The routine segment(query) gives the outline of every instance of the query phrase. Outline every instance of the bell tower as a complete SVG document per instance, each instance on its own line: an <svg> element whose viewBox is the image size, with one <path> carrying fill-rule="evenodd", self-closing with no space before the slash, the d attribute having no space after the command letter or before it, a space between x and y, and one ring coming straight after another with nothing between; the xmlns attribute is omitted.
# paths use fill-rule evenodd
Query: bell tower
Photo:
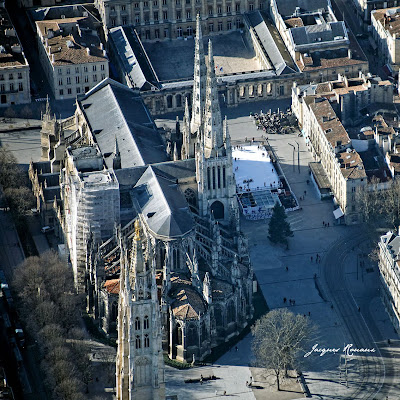
<svg viewBox="0 0 400 400"><path fill-rule="evenodd" d="M120 237L121 245L121 259L120 288L118 318L118 345L116 367L116 387L118 400L158 400L165 399L164 366L162 348L162 342L160 308L157 293L157 288L155 280L155 263L142 251L145 244L139 218L135 221L135 229L130 258L126 243Z"/></svg>

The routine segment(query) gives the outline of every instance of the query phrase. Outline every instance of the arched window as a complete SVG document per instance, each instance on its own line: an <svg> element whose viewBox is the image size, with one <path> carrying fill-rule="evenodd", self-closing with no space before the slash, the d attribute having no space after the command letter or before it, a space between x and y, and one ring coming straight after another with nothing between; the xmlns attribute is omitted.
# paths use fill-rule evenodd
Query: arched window
<svg viewBox="0 0 400 400"><path fill-rule="evenodd" d="M213 183L213 189L217 188L216 187L216 182L215 171L215 167L212 167Z"/></svg>
<svg viewBox="0 0 400 400"><path fill-rule="evenodd" d="M141 326L139 317L136 317L135 320L135 330L140 330Z"/></svg>
<svg viewBox="0 0 400 400"><path fill-rule="evenodd" d="M136 336L135 345L136 349L140 349L141 347L141 340L139 335Z"/></svg>
<svg viewBox="0 0 400 400"><path fill-rule="evenodd" d="M144 318L143 329L149 329L149 317L146 315Z"/></svg>
<svg viewBox="0 0 400 400"><path fill-rule="evenodd" d="M226 170L224 165L223 170L223 186L225 189L226 185Z"/></svg>
<svg viewBox="0 0 400 400"><path fill-rule="evenodd" d="M177 345L182 345L182 342L183 336L182 328L179 324L177 327Z"/></svg>
<svg viewBox="0 0 400 400"><path fill-rule="evenodd" d="M187 188L184 193L186 200L188 203L188 204L196 207L196 196L195 192L191 188Z"/></svg>
<svg viewBox="0 0 400 400"><path fill-rule="evenodd" d="M221 188L221 169L219 165L218 168L217 173L218 175L217 174L218 179L218 188Z"/></svg>
<svg viewBox="0 0 400 400"><path fill-rule="evenodd" d="M176 97L176 107L181 107L182 105L182 98L180 94L177 94Z"/></svg>
<svg viewBox="0 0 400 400"><path fill-rule="evenodd" d="M186 340L187 338L187 346L194 346L199 345L198 338L198 331L196 326L192 324L193 325L190 325L188 330L187 333Z"/></svg>
<svg viewBox="0 0 400 400"><path fill-rule="evenodd" d="M146 334L144 336L144 347L147 348L149 347L149 343L150 341L149 336L150 335Z"/></svg>
<svg viewBox="0 0 400 400"><path fill-rule="evenodd" d="M209 191L211 188L211 184L210 171L210 167L208 167L207 170L207 185Z"/></svg>

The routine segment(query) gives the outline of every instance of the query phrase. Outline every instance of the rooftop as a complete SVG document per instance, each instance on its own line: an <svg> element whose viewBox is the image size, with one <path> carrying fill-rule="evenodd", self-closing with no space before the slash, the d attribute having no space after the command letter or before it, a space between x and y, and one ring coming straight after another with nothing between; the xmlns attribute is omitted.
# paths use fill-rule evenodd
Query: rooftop
<svg viewBox="0 0 400 400"><path fill-rule="evenodd" d="M316 99L316 102L310 104L310 108L314 114L319 124L325 133L327 139L333 148L336 147L338 142L342 145L346 145L350 143L350 139L347 132L340 121L332 107L328 99Z"/></svg>
<svg viewBox="0 0 400 400"><path fill-rule="evenodd" d="M329 0L275 0L279 13L284 17L290 17L296 14L312 13L320 10L324 11L328 11Z"/></svg>
<svg viewBox="0 0 400 400"><path fill-rule="evenodd" d="M74 17L60 19L40 21L36 22L37 29L51 61L55 65L63 65L99 62L107 60L103 46L89 17Z"/></svg>
<svg viewBox="0 0 400 400"><path fill-rule="evenodd" d="M3 68L23 66L29 65L28 64L24 54L19 40L15 30L12 24L8 14L5 8L0 7L0 19L1 23L0 34L0 69Z"/></svg>
<svg viewBox="0 0 400 400"><path fill-rule="evenodd" d="M361 158L359 154L353 149L347 149L347 151L337 154L337 158L341 165L341 172L345 179L354 179L365 178L367 177L365 169Z"/></svg>
<svg viewBox="0 0 400 400"><path fill-rule="evenodd" d="M371 17L381 24L390 35L396 35L400 34L400 8L394 7L395 8L390 8L375 10L371 11Z"/></svg>

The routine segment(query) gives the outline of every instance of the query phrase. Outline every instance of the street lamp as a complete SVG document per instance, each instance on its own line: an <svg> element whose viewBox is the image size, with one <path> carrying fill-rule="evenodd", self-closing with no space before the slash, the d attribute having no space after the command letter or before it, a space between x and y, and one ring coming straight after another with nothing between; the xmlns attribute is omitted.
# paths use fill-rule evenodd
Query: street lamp
<svg viewBox="0 0 400 400"><path fill-rule="evenodd" d="M292 162L293 166L293 171L295 171L295 146L289 143L287 144L290 145L292 148L293 146L293 164Z"/></svg>
<svg viewBox="0 0 400 400"><path fill-rule="evenodd" d="M298 158L298 173L300 173L300 158L299 149L299 145L297 141L294 142L297 144Z"/></svg>

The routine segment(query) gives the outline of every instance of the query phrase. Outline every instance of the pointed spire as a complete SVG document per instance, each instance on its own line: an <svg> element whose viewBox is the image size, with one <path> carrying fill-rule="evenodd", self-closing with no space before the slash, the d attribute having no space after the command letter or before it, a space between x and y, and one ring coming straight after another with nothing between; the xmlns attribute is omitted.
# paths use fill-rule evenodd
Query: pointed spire
<svg viewBox="0 0 400 400"><path fill-rule="evenodd" d="M144 272L145 268L144 267L144 262L142 242L141 231L141 225L138 217L134 223L135 230L135 234L134 234L132 250L131 266L131 270L135 276L139 273Z"/></svg>
<svg viewBox="0 0 400 400"><path fill-rule="evenodd" d="M203 282L203 295L207 303L210 304L212 303L212 291L210 281L209 273L207 272L206 271L205 276Z"/></svg>
<svg viewBox="0 0 400 400"><path fill-rule="evenodd" d="M206 95L203 131L205 148L206 158L222 156L223 155L223 138L221 114L218 96L218 91L215 73L215 67L211 40L209 40L208 49L208 67L207 72Z"/></svg>
<svg viewBox="0 0 400 400"><path fill-rule="evenodd" d="M121 158L118 143L116 135L115 137L115 145L113 155L113 168L114 170L119 169L121 169Z"/></svg>
<svg viewBox="0 0 400 400"><path fill-rule="evenodd" d="M173 159L175 161L179 160L177 148L177 145L175 141L174 144Z"/></svg>
<svg viewBox="0 0 400 400"><path fill-rule="evenodd" d="M203 41L200 20L200 16L198 13L196 20L195 54L194 61L194 71L193 92L192 107L191 130L192 133L196 133L201 125L205 99L206 75L206 70Z"/></svg>
<svg viewBox="0 0 400 400"><path fill-rule="evenodd" d="M190 139L191 135L190 128L190 118L188 100L186 96L185 101L185 109L183 121L182 141L181 156L182 159L186 159L190 157Z"/></svg>

